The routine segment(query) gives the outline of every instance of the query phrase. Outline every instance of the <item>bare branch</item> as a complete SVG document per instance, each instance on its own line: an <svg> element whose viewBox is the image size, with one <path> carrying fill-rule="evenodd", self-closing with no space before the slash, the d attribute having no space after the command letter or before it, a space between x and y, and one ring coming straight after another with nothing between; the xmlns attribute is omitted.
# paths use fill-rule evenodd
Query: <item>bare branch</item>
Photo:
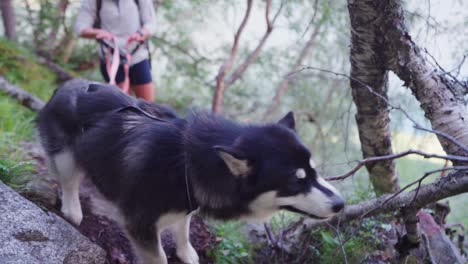
<svg viewBox="0 0 468 264"><path fill-rule="evenodd" d="M454 76L450 73L453 71L446 71L438 62L427 50L428 49L424 49L425 53L433 60L436 65L436 67L442 71L441 75L448 75L454 82L458 84L466 90L468 88L465 83L464 83L460 81ZM465 54L461 62L457 68L454 69L458 69L459 72L460 70L460 69L464 62L466 57L466 55Z"/></svg>
<svg viewBox="0 0 468 264"><path fill-rule="evenodd" d="M225 83L225 89L226 89L239 79L240 79L249 66L257 59L264 45L271 34L273 30L275 22L281 11L284 5L284 1L282 1L280 6L273 19L270 21L269 15L271 4L271 0L266 0L266 8L265 15L267 27L266 31L256 47L247 57L243 63L239 65L229 77Z"/></svg>
<svg viewBox="0 0 468 264"><path fill-rule="evenodd" d="M216 86L214 95L212 103L212 111L216 113L222 112L224 91L225 91L225 83L224 79L227 72L231 69L238 52L239 40L249 18L251 12L252 4L253 0L247 0L247 7L246 12L242 21L234 37L234 42L230 54L229 58L224 62L220 68L216 77Z"/></svg>
<svg viewBox="0 0 468 264"><path fill-rule="evenodd" d="M162 36L153 36L150 38L156 40L169 47L172 49L176 50L190 58L195 64L200 62L201 61L209 61L209 59L199 54L199 52L195 49L191 49L193 50L195 54L192 54L191 50L189 50L182 46L177 43L174 43L168 40Z"/></svg>
<svg viewBox="0 0 468 264"><path fill-rule="evenodd" d="M392 109L398 110L404 114L414 125L415 129L423 130L428 132L433 133L444 138L452 143L468 154L468 148L455 138L448 134L438 130L434 130L425 128L416 122L414 118L412 118L403 108L394 105L390 103L388 99L380 94L375 92L373 88L357 79L354 78L348 74L340 73L325 69L323 69L311 66L307 66L297 70L288 74L287 78L294 78L294 74L295 75L305 70L314 70L326 73L334 74L336 76L340 76L348 78L354 81L358 82L369 91L369 92L378 97L388 105Z"/></svg>
<svg viewBox="0 0 468 264"><path fill-rule="evenodd" d="M453 161L468 162L468 157L449 155L444 156L442 155L424 153L424 152L417 150L408 150L403 152L389 155L374 157L367 158L360 161L358 163L353 169L346 173L341 175L328 177L327 176L326 180L331 181L339 180L343 180L353 175L362 167L367 164L372 163L379 161L386 160L391 160L403 157L409 155L414 154L419 155L425 158L436 158L440 159Z"/></svg>
<svg viewBox="0 0 468 264"><path fill-rule="evenodd" d="M318 0L315 0L313 8L314 9L314 13L313 13L312 17L309 22L301 37L302 38L304 37L312 25L314 23L318 13Z"/></svg>
<svg viewBox="0 0 468 264"><path fill-rule="evenodd" d="M281 98L288 89L290 80L287 77L282 79L282 80L277 87L275 95L272 100L272 102L267 109L263 115L263 119L266 120L270 119L277 109L279 107ZM290 72L285 76L289 76L292 73L296 72L301 66L310 53L312 47L320 31L321 24L318 24L314 30L311 34L309 39L304 46L297 58L295 63Z"/></svg>

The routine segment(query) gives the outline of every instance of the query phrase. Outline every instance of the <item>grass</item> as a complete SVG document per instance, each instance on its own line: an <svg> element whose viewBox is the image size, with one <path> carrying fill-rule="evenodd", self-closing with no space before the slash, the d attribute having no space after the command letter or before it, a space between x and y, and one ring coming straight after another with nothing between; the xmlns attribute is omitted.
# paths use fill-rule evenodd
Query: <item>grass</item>
<svg viewBox="0 0 468 264"><path fill-rule="evenodd" d="M0 93L0 180L16 189L20 189L32 175L34 168L33 163L30 161L25 152L21 147L21 142L34 140L34 133L35 129L34 124L36 113L24 107L8 96ZM57 85L55 74L48 69L36 63L32 54L3 38L0 38L0 75L4 77L12 83L28 91L44 100L48 99Z"/></svg>
<svg viewBox="0 0 468 264"><path fill-rule="evenodd" d="M47 100L51 95L56 86L56 77L54 73L47 68L40 65L35 62L35 57L28 51L19 47L3 38L0 38L0 75L4 76L9 81L32 93L42 99Z"/></svg>

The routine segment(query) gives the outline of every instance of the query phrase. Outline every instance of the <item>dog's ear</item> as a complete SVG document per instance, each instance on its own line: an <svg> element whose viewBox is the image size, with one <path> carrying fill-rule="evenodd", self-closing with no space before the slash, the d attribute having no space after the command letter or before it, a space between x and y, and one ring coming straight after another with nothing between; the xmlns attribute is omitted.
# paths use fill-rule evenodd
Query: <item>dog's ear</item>
<svg viewBox="0 0 468 264"><path fill-rule="evenodd" d="M212 147L217 151L218 154L225 163L232 174L237 177L242 177L242 178L247 176L251 173L252 169L249 165L247 160L241 152L231 147L223 146L216 146Z"/></svg>
<svg viewBox="0 0 468 264"><path fill-rule="evenodd" d="M294 115L292 111L291 111L287 113L282 119L278 121L278 124L285 126L295 131L295 120Z"/></svg>

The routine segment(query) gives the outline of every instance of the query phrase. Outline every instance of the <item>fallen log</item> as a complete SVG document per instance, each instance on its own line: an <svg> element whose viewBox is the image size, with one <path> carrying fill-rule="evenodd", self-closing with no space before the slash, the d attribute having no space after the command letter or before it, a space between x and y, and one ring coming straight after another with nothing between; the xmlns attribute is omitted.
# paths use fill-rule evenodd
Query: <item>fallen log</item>
<svg viewBox="0 0 468 264"><path fill-rule="evenodd" d="M45 102L39 98L33 95L21 88L13 84L8 81L2 76L0 76L0 92L2 92L10 96L18 101L22 105L27 107L31 110L37 112L45 105Z"/></svg>
<svg viewBox="0 0 468 264"><path fill-rule="evenodd" d="M76 77L71 73L58 64L54 62L48 58L43 54L39 53L37 57L37 62L48 68L56 74L59 81L64 82L72 79Z"/></svg>

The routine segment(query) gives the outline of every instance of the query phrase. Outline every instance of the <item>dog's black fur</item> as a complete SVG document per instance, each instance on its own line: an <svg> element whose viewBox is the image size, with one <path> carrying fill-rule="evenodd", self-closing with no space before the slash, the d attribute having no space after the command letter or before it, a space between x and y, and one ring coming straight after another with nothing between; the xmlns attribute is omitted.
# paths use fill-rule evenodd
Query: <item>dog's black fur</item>
<svg viewBox="0 0 468 264"><path fill-rule="evenodd" d="M38 126L43 146L50 157L67 150L71 151L78 167L82 169L103 195L121 210L127 231L140 247L149 248L159 240L155 224L161 216L170 212L189 212L197 208L203 213L219 219L232 219L255 214L250 205L260 194L275 190L278 197L287 197L309 192L314 185L330 197L337 194L318 183L316 171L309 164L311 153L299 140L294 130L294 119L290 113L279 122L261 125L243 125L210 113L193 112L185 119L180 118L168 107L144 102L125 95L114 87L84 82L68 83L58 90L39 115ZM296 168L304 168L307 177L299 179L295 174ZM314 215L288 206L282 206L288 209ZM143 113L148 112L158 118L152 119Z"/></svg>

